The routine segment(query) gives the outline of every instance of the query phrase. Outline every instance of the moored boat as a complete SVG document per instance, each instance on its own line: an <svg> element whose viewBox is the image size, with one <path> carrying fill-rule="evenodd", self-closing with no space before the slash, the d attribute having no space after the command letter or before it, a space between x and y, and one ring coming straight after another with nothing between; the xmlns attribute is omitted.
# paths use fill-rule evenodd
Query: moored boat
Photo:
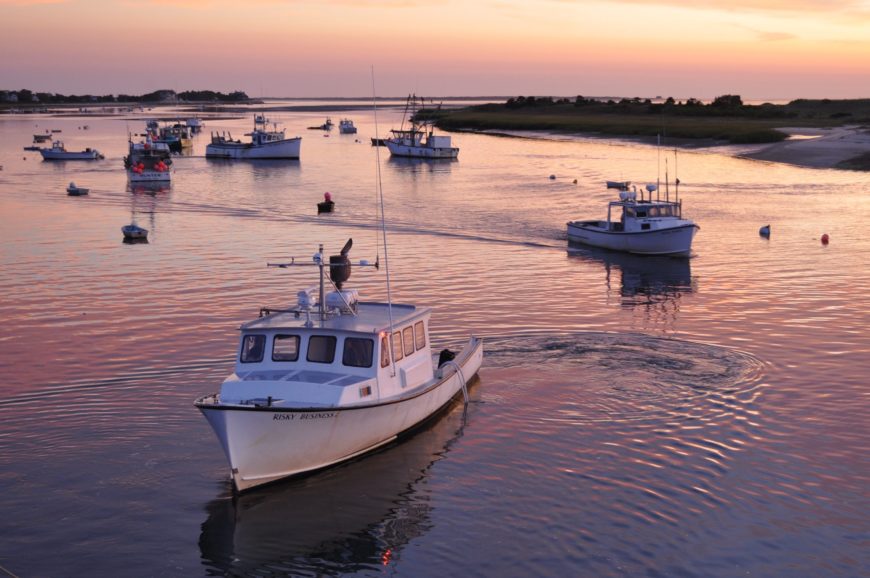
<svg viewBox="0 0 870 578"><path fill-rule="evenodd" d="M121 229L125 240L140 240L147 239L148 230L141 227L134 223L123 226Z"/></svg>
<svg viewBox="0 0 870 578"><path fill-rule="evenodd" d="M280 479L321 469L353 458L387 444L447 406L477 372L483 359L482 340L472 336L453 360L447 354L435 361L430 350L429 326L431 311L428 307L359 301L358 291L343 289L351 270L349 241L338 256L325 257L322 245L310 263L292 262L274 265L280 267L312 265L320 269L319 295L314 297L311 290L299 291L295 308L263 309L259 318L243 324L234 373L224 380L219 392L199 398L195 403L211 424L227 456L235 489L242 491ZM336 289L325 293L325 273ZM365 260L356 266L372 266Z"/></svg>
<svg viewBox="0 0 870 578"><path fill-rule="evenodd" d="M66 190L69 196L81 196L86 195L90 192L88 188L78 187L74 182L70 182Z"/></svg>
<svg viewBox="0 0 870 578"><path fill-rule="evenodd" d="M339 130L340 134L357 134L357 129L354 125L353 121L345 118L340 120L339 125Z"/></svg>
<svg viewBox="0 0 870 578"><path fill-rule="evenodd" d="M414 95L409 95L404 113L410 127L406 128L404 118L401 129L391 129L392 137L384 139L384 144L390 151L391 155L403 157L433 159L457 159L459 151L459 147L452 147L451 136L435 136L432 121L421 119L419 115L418 98Z"/></svg>
<svg viewBox="0 0 870 578"><path fill-rule="evenodd" d="M105 158L98 150L89 147L82 151L68 151L62 141L57 140L52 143L52 148L43 148L39 150L44 160L97 160Z"/></svg>
<svg viewBox="0 0 870 578"><path fill-rule="evenodd" d="M172 162L171 153L168 145L164 143L154 142L148 137L145 141L137 142L129 141L129 153L124 159L124 165L130 182L169 182L171 178L171 168Z"/></svg>
<svg viewBox="0 0 870 578"><path fill-rule="evenodd" d="M284 129L278 130L276 123L272 123L272 130L268 129L269 120L262 115L256 115L254 119L254 131L245 135L251 137L251 142L242 142L238 140L233 140L232 135L225 133L212 133L211 143L206 146L205 157L210 158L221 158L241 160L252 159L296 159L300 158L301 137L286 138Z"/></svg>
<svg viewBox="0 0 870 578"><path fill-rule="evenodd" d="M567 235L570 242L608 249L646 255L690 255L693 237L700 228L694 222L682 217L682 203L675 192L675 200L653 198L653 193L658 191L657 185L646 185L647 197L638 198L636 186L631 191L620 189L619 198L608 203L608 211L606 220L571 221L567 223Z"/></svg>

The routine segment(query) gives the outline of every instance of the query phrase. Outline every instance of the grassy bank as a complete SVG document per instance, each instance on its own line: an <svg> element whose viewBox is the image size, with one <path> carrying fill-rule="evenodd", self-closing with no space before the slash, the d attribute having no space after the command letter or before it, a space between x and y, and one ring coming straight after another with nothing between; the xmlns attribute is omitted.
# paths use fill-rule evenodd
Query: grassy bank
<svg viewBox="0 0 870 578"><path fill-rule="evenodd" d="M870 123L870 100L834 101L794 101L786 105L742 105L738 97L724 105L705 105L691 99L685 103L653 103L636 99L603 102L579 97L574 101L545 99L524 99L520 97L501 104L489 104L429 113L435 117L437 126L447 130L522 130L593 134L637 138L653 138L658 135L673 138L736 144L779 142L788 136L775 128L787 126L827 127L858 123Z"/></svg>

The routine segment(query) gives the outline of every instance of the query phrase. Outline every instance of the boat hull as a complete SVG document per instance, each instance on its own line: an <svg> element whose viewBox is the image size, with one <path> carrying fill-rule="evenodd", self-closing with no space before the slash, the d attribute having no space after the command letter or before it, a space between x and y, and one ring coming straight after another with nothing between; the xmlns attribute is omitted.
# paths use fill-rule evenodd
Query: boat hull
<svg viewBox="0 0 870 578"><path fill-rule="evenodd" d="M569 241L595 247L644 255L690 255L692 241L699 227L694 224L689 224L661 229L635 232L611 231L606 230L606 222L600 221L574 221L567 224Z"/></svg>
<svg viewBox="0 0 870 578"><path fill-rule="evenodd" d="M44 160L98 160L100 157L100 153L96 151L88 151L70 152L54 151L45 149L41 149L40 152Z"/></svg>
<svg viewBox="0 0 870 578"><path fill-rule="evenodd" d="M393 156L412 158L441 159L454 159L458 158L459 149L455 147L441 147L411 146L403 144L388 139L383 142Z"/></svg>
<svg viewBox="0 0 870 578"><path fill-rule="evenodd" d="M205 156L209 158L220 158L241 160L258 159L300 159L301 137L294 138L257 145L250 143L214 143L207 145Z"/></svg>
<svg viewBox="0 0 870 578"><path fill-rule="evenodd" d="M389 443L401 434L414 428L446 406L469 380L476 374L481 365L483 352L481 339L472 338L454 361L463 369L459 373L451 364L443 367L443 376L421 390L407 396L377 404L342 407L289 408L256 406L221 405L216 395L201 398L194 403L202 412L216 433L228 459L235 488L240 492L281 479L318 470L356 457Z"/></svg>
<svg viewBox="0 0 870 578"><path fill-rule="evenodd" d="M170 171L164 171L144 170L141 172L127 170L128 180L135 183L150 182L171 182L171 176Z"/></svg>

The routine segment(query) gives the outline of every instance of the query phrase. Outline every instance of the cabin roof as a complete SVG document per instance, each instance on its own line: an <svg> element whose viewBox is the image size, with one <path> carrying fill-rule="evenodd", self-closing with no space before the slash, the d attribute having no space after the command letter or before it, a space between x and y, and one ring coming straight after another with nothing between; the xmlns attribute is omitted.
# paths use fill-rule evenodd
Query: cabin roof
<svg viewBox="0 0 870 578"><path fill-rule="evenodd" d="M390 313L388 303L360 302L357 306L357 316L347 313L339 315L331 314L324 320L320 321L318 309L312 308L310 318L313 325L309 328L305 328L308 317L305 312L287 311L275 312L243 324L240 329L244 331L285 329L306 329L364 333L377 333L390 330ZM392 304L392 319L394 328L414 320L428 316L430 308L404 304Z"/></svg>

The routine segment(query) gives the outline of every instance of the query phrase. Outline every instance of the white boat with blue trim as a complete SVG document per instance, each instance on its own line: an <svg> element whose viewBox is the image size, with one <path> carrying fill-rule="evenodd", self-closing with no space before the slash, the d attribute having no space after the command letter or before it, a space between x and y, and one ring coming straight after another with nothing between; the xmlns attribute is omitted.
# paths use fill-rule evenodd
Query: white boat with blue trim
<svg viewBox="0 0 870 578"><path fill-rule="evenodd" d="M322 245L311 262L292 262L272 265L282 267L313 265L320 269L320 286L297 293L298 305L288 309L262 309L259 318L243 324L234 373L224 380L219 392L199 398L195 403L213 428L227 457L235 489L240 492L274 481L315 471L359 456L383 446L416 427L449 404L477 373L483 358L482 340L472 336L453 359L443 353L437 360L431 353L429 332L430 308L359 300L358 291L342 288L351 273L350 240L338 256L324 257ZM326 270L334 290L325 292ZM356 267L378 267L361 260Z"/></svg>
<svg viewBox="0 0 870 578"><path fill-rule="evenodd" d="M646 186L647 198L643 197L643 189L639 199L636 186L629 190L620 190L618 200L609 201L606 220L571 221L567 223L567 234L569 242L637 254L686 256L690 255L693 238L700 227L682 216L682 201L675 195L675 200L654 198L652 194L658 191L658 185Z"/></svg>
<svg viewBox="0 0 870 578"><path fill-rule="evenodd" d="M223 132L219 133L212 132L211 143L206 146L205 157L210 158L220 158L240 160L263 159L300 159L301 137L286 138L284 129L278 129L277 123L272 123L263 115L254 115L254 130L244 136L251 136L251 142L244 142L233 139L231 134Z"/></svg>

